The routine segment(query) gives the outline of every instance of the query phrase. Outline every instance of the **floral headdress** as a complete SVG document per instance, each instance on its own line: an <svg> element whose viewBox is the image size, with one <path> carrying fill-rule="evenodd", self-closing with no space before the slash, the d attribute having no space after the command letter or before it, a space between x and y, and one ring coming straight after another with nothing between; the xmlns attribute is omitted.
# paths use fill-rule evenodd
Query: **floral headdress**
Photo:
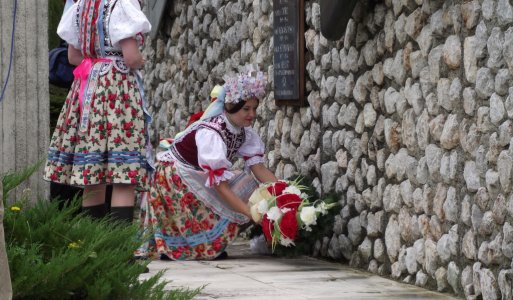
<svg viewBox="0 0 513 300"><path fill-rule="evenodd" d="M252 65L250 65L243 68L247 71L237 74L225 75L223 78L225 82L224 86L216 85L210 93L211 102L198 121L189 125L191 126L208 118L222 114L225 110L224 103L238 104L241 101L253 98L262 99L265 94L265 88L267 81L266 75L256 67ZM180 132L174 137L176 139L184 135L187 130Z"/></svg>
<svg viewBox="0 0 513 300"><path fill-rule="evenodd" d="M252 66L246 67L247 71L236 75L226 75L222 78L226 81L223 86L225 93L225 97L224 102L227 103L237 104L241 101L253 98L262 99L265 94L265 88L267 79L265 74Z"/></svg>

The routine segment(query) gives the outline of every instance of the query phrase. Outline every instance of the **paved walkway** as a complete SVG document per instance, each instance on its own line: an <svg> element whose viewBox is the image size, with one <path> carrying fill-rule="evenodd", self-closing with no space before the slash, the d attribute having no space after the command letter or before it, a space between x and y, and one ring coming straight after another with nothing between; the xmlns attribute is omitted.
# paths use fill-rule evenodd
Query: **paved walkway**
<svg viewBox="0 0 513 300"><path fill-rule="evenodd" d="M298 299L352 299L457 299L448 295L440 294L413 286L386 279L373 274L353 269L347 266L308 257L303 257L291 259L266 256L254 255L249 252L249 247L247 241L238 241L228 249L229 259L214 261L187 261L183 262L163 261L154 261L149 264L150 274L143 274L141 278L149 277L160 270L167 269L163 278L169 281L168 288L194 288L205 286L200 295L194 299L200 300L225 299L235 300L270 299L281 299L285 300Z"/></svg>

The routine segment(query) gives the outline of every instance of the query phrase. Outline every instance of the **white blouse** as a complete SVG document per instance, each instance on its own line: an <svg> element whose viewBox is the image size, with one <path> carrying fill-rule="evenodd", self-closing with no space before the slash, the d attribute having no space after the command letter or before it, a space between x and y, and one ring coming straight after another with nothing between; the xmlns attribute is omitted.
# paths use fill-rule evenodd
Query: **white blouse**
<svg viewBox="0 0 513 300"><path fill-rule="evenodd" d="M202 127L196 132L195 139L198 150L198 162L201 168L206 172L214 174L214 180L213 184L218 184L222 181L228 181L235 175L228 170L233 166L226 156L227 152L227 146L219 134L213 129ZM245 130L246 136L245 141L237 152L237 156L244 158L246 168L259 163L263 163L264 145L261 139L251 127L246 127L241 130ZM233 133L238 133L241 129L235 127L226 121L228 129ZM205 185L210 186L210 178L207 178Z"/></svg>
<svg viewBox="0 0 513 300"><path fill-rule="evenodd" d="M113 7L109 21L108 32L113 48L117 49L121 49L119 42L124 39L134 37L139 33L145 34L151 30L151 25L150 23L142 11L138 0L118 0L115 6ZM77 5L85 1L78 1L72 5L69 9L64 12L57 29L57 34L70 45L77 49L80 49L78 28L76 28L77 20Z"/></svg>

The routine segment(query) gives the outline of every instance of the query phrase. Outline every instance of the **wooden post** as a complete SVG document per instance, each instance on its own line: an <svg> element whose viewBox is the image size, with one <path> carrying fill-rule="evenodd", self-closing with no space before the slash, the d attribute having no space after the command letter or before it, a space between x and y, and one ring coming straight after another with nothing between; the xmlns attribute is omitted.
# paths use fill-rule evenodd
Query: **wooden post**
<svg viewBox="0 0 513 300"><path fill-rule="evenodd" d="M49 140L49 93L48 70L48 1L18 1L0 1L0 90L4 86L9 67L11 66L10 78L7 84L4 97L0 105L0 175L22 170L46 157L47 147ZM42 170L39 170L17 189L9 201L16 200L26 188L30 189L31 201L48 196L48 184L42 180ZM16 3L16 14L14 36L12 40L14 9ZM14 41L13 57L10 61L11 45Z"/></svg>
<svg viewBox="0 0 513 300"><path fill-rule="evenodd" d="M12 291L10 275L8 262L6 253L6 249L3 225L4 208L3 203L3 189L2 182L0 179L0 299L5 299L10 300L12 297Z"/></svg>

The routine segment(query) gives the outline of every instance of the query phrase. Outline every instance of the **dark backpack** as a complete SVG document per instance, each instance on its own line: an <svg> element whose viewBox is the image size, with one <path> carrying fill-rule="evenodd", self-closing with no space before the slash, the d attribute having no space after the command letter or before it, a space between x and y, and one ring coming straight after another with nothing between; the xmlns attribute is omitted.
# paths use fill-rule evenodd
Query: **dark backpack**
<svg viewBox="0 0 513 300"><path fill-rule="evenodd" d="M54 85L65 88L70 88L73 82L74 78L73 71L75 67L69 63L68 58L68 46L66 42L62 42L60 46L49 51L49 82Z"/></svg>

